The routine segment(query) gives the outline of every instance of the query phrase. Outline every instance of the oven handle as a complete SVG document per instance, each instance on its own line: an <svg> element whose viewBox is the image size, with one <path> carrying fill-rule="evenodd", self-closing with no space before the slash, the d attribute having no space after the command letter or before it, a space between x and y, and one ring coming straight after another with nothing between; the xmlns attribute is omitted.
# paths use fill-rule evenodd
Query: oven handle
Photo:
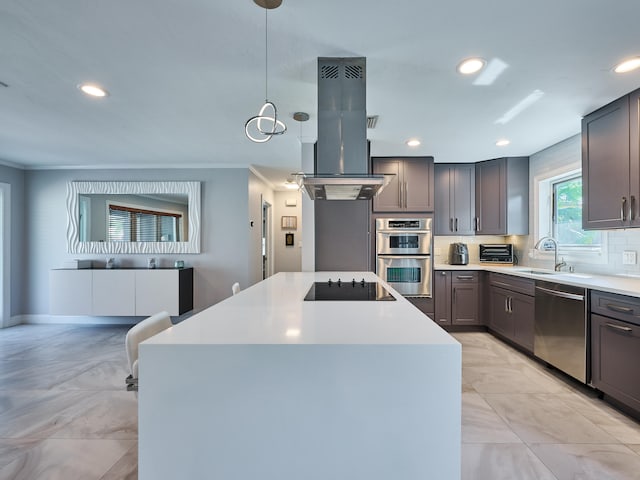
<svg viewBox="0 0 640 480"><path fill-rule="evenodd" d="M386 235L403 234L401 235L408 234L419 234L417 235L423 234L423 235L431 233L431 230L417 229L408 229L386 230L380 230L376 230L378 234Z"/></svg>
<svg viewBox="0 0 640 480"><path fill-rule="evenodd" d="M416 255L414 254L400 255L378 254L377 253L377 258L384 259L418 259L416 260L430 259L431 255Z"/></svg>

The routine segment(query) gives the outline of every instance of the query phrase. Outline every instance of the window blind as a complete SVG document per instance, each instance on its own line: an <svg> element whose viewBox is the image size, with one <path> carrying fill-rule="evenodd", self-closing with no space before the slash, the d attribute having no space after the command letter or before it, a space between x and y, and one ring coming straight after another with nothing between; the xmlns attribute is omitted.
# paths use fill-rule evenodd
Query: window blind
<svg viewBox="0 0 640 480"><path fill-rule="evenodd" d="M178 233L178 223L183 215L174 213L146 210L109 204L108 233L108 241L143 242L169 242L180 241Z"/></svg>

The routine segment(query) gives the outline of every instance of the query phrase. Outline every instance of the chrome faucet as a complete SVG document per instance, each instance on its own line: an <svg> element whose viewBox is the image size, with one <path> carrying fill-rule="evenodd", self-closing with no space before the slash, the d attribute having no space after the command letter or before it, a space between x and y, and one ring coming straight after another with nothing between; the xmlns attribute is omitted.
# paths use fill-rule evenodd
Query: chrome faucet
<svg viewBox="0 0 640 480"><path fill-rule="evenodd" d="M554 271L560 271L562 267L567 265L563 259L558 263L558 244L557 240L552 237L548 236L544 236L537 241L534 248L540 251L542 246L544 246L547 241L552 241L554 248Z"/></svg>

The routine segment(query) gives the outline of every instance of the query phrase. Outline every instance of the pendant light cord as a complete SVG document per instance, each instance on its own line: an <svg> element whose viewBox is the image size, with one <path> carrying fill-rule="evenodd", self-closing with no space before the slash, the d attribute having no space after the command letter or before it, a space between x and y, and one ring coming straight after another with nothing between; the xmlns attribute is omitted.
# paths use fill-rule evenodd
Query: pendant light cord
<svg viewBox="0 0 640 480"><path fill-rule="evenodd" d="M268 8L265 8L265 102L269 101L268 100L268 23L267 19L268 13Z"/></svg>

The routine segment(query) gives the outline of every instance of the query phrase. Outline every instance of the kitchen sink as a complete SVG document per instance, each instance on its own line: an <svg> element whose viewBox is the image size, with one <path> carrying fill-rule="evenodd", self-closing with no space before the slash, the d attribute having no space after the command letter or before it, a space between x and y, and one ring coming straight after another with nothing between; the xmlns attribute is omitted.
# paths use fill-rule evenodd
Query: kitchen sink
<svg viewBox="0 0 640 480"><path fill-rule="evenodd" d="M560 272L549 271L541 270L519 268L513 270L517 272L524 273L538 275L554 275L560 273Z"/></svg>
<svg viewBox="0 0 640 480"><path fill-rule="evenodd" d="M592 275L585 274L579 273L558 271L544 270L531 269L523 268L518 268L513 271L535 275L554 276L559 276L573 278L592 278Z"/></svg>
<svg viewBox="0 0 640 480"><path fill-rule="evenodd" d="M568 272L556 272L556 274L569 277L578 278L592 278L592 275L578 273Z"/></svg>

